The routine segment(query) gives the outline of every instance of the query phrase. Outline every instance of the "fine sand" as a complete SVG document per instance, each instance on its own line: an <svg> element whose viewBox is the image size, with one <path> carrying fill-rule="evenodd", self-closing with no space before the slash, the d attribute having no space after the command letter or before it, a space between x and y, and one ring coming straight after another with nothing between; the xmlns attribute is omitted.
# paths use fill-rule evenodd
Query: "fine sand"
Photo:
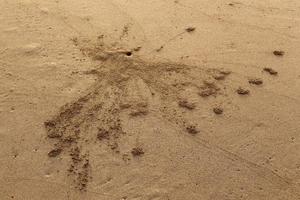
<svg viewBox="0 0 300 200"><path fill-rule="evenodd" d="M0 200L16 199L21 200L300 200L300 0L214 0L150 0L0 0Z"/></svg>

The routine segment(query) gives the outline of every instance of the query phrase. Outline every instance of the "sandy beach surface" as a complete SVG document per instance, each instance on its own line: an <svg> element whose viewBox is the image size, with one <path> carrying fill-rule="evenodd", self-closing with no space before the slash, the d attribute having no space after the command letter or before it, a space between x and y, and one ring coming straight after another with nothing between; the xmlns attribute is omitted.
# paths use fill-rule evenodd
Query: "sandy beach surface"
<svg viewBox="0 0 300 200"><path fill-rule="evenodd" d="M0 0L0 200L37 200L300 200L300 1L294 0L154 0L148 1L118 0Z"/></svg>

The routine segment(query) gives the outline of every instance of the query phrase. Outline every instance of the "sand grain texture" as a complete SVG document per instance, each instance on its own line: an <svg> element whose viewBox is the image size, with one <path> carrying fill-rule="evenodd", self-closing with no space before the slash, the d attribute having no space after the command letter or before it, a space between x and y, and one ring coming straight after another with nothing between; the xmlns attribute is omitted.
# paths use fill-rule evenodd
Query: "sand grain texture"
<svg viewBox="0 0 300 200"><path fill-rule="evenodd" d="M167 1L127 1L123 0L103 1L90 0L84 1L0 0L0 183L0 199L61 200L94 199L115 200L200 200L238 199L261 200L300 200L300 70L299 65L300 33L300 1L227 1L189 0Z"/></svg>

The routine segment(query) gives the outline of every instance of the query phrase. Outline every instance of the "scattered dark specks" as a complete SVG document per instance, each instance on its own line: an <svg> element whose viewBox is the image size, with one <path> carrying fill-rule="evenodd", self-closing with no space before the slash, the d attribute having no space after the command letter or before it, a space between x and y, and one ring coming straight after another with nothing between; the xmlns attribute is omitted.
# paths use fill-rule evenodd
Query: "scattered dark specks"
<svg viewBox="0 0 300 200"><path fill-rule="evenodd" d="M78 38L77 37L73 37L72 39L71 37L71 40L75 46L78 46Z"/></svg>
<svg viewBox="0 0 300 200"><path fill-rule="evenodd" d="M193 135L197 134L198 132L199 134L199 131L195 125L190 125L186 127L187 132Z"/></svg>
<svg viewBox="0 0 300 200"><path fill-rule="evenodd" d="M267 68L262 69L267 72L271 75L277 75L278 73L278 72L271 68L269 68L265 67Z"/></svg>
<svg viewBox="0 0 300 200"><path fill-rule="evenodd" d="M248 82L251 83L249 84L259 85L263 84L263 80L258 78L251 78L251 80L250 78Z"/></svg>
<svg viewBox="0 0 300 200"><path fill-rule="evenodd" d="M251 92L247 89L245 89L240 87L235 91L240 95L247 95Z"/></svg>
<svg viewBox="0 0 300 200"><path fill-rule="evenodd" d="M59 155L60 153L61 155L62 149L61 148L58 148L51 150L48 154L49 157L55 157Z"/></svg>
<svg viewBox="0 0 300 200"><path fill-rule="evenodd" d="M200 96L203 97L213 96L217 95L217 93L220 89L213 83L205 82L203 86L201 87L201 91L199 93Z"/></svg>
<svg viewBox="0 0 300 200"><path fill-rule="evenodd" d="M217 108L213 108L213 112L218 115L222 114L223 113L223 109L219 107L215 107Z"/></svg>
<svg viewBox="0 0 300 200"><path fill-rule="evenodd" d="M140 147L136 147L134 148L133 148L131 152L133 156L140 156L144 154L144 152L142 148Z"/></svg>
<svg viewBox="0 0 300 200"><path fill-rule="evenodd" d="M192 32L196 30L196 28L194 27L189 27L185 29L187 33L188 32Z"/></svg>
<svg viewBox="0 0 300 200"><path fill-rule="evenodd" d="M282 56L286 53L285 52L280 50L277 50L273 51L273 54L276 56Z"/></svg>
<svg viewBox="0 0 300 200"><path fill-rule="evenodd" d="M50 138L60 138L62 136L61 132L57 131L56 128L56 123L53 121L46 121L44 124L47 131L47 136Z"/></svg>
<svg viewBox="0 0 300 200"><path fill-rule="evenodd" d="M100 140L109 139L110 136L108 131L102 128L98 128L97 138Z"/></svg>
<svg viewBox="0 0 300 200"><path fill-rule="evenodd" d="M185 108L190 109L188 110L192 110L195 109L196 105L193 103L189 102L186 100L180 100L178 103L179 106Z"/></svg>
<svg viewBox="0 0 300 200"><path fill-rule="evenodd" d="M199 93L200 96L203 97L207 97L215 94L216 92L214 90L210 89L205 89L207 90L204 90L200 92Z"/></svg>

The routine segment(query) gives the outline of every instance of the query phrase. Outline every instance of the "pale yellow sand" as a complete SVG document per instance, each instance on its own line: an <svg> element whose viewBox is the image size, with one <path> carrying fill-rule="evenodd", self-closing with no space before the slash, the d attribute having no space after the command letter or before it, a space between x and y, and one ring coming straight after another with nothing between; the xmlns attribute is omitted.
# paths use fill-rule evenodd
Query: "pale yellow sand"
<svg viewBox="0 0 300 200"><path fill-rule="evenodd" d="M0 0L0 199L41 200L100 200L238 200L300 200L300 2L296 0L239 0L235 1L219 0L164 0L144 1L124 0L13 0ZM248 82L254 79L262 80L262 84L256 85ZM273 55L274 50L283 51L284 55ZM271 67L271 74L263 69Z"/></svg>

